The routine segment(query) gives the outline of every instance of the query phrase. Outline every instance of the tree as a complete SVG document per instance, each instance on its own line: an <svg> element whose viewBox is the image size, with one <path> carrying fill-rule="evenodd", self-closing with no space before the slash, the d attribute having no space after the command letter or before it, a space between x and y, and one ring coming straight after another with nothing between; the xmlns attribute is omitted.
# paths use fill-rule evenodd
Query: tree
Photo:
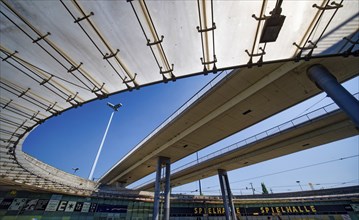
<svg viewBox="0 0 359 220"><path fill-rule="evenodd" d="M263 182L261 183L262 189L262 194L269 194L267 189L264 183Z"/></svg>

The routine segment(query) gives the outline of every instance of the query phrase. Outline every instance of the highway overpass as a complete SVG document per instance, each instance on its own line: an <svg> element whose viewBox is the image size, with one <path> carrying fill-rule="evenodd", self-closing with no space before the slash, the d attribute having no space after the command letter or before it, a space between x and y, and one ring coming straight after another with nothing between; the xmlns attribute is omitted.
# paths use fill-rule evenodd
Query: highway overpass
<svg viewBox="0 0 359 220"><path fill-rule="evenodd" d="M114 184L119 183L123 186L130 184L155 171L158 157L170 158L172 163L246 128L319 93L320 89L307 77L307 69L314 64L321 64L327 67L340 83L358 75L359 67L358 57L333 57L323 59L314 59L309 61L293 62L277 62L258 67L242 68L235 70L214 87L193 103L169 122L148 136L123 158L98 181L102 184Z"/></svg>
<svg viewBox="0 0 359 220"><path fill-rule="evenodd" d="M207 156L201 157L198 161L194 161L184 165L172 171L171 177L171 187L178 186L218 174L219 169L230 171L248 166L278 157L304 150L346 138L353 136L358 135L359 131L350 119L346 116L344 112L339 109L332 112L326 113L325 107L301 117L282 124L232 145L226 148L217 151ZM137 190L153 191L155 184L154 179L152 181L135 188ZM318 113L322 112L325 114L315 117L309 117Z"/></svg>

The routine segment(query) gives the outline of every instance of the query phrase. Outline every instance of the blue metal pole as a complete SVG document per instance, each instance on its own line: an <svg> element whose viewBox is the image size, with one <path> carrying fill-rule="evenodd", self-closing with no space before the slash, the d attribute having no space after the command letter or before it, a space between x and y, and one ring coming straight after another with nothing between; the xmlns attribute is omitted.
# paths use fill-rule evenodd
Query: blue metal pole
<svg viewBox="0 0 359 220"><path fill-rule="evenodd" d="M230 220L231 215L230 214L230 209L228 205L228 199L226 185L225 181L225 177L226 171L224 170L219 169L218 172L218 173L220 184L222 195L223 203L225 211L225 216L226 220Z"/></svg>
<svg viewBox="0 0 359 220"><path fill-rule="evenodd" d="M350 117L358 129L359 127L359 101L354 98L343 86L339 84L334 76L322 65L317 64L308 68L307 73L310 79L315 82L317 86L325 92L326 92L328 96L332 98L337 105Z"/></svg>
<svg viewBox="0 0 359 220"><path fill-rule="evenodd" d="M228 206L231 211L231 214L232 220L236 220L236 212L233 201L233 198L230 186L227 172L225 172L224 178L227 192L228 202L229 203Z"/></svg>

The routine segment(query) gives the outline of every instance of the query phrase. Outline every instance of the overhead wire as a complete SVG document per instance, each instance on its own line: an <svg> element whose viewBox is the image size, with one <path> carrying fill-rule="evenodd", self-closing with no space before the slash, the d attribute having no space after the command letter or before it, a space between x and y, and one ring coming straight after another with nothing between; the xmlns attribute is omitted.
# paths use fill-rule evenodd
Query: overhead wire
<svg viewBox="0 0 359 220"><path fill-rule="evenodd" d="M288 172L299 170L307 168L321 165L335 162L353 158L358 157L359 157L359 154L355 155L353 155L336 159L330 160L312 164L307 165L299 167L289 169L267 174L265 174L258 176L248 178L236 181L233 181L229 183L231 184L245 182L250 180L259 179L265 177L276 175ZM206 187L207 189L210 188L218 187L218 185L214 185L212 186Z"/></svg>
<svg viewBox="0 0 359 220"><path fill-rule="evenodd" d="M324 97L309 107L295 117L296 118L303 115L303 114L315 106L321 102L326 98L329 96L327 95L324 96Z"/></svg>

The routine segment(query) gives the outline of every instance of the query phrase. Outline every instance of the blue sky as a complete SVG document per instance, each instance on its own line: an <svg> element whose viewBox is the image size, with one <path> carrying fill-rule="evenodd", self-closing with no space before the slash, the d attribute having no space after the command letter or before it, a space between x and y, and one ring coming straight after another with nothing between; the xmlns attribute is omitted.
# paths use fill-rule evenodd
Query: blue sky
<svg viewBox="0 0 359 220"><path fill-rule="evenodd" d="M69 173L73 173L73 168L80 168L75 174L87 179L111 113L111 109L105 103L110 102L116 104L120 102L124 105L114 116L94 174L94 178L99 178L121 158L201 88L211 80L216 75L210 74L177 80L176 82L162 83L149 86L130 92L125 92L112 96L107 99L94 101L83 106L66 112L45 122L32 131L24 143L24 151L44 162ZM253 192L248 189L251 182L257 193L261 192L260 183L264 182L268 189L278 192L299 191L301 186L295 181L299 181L304 190L310 190L308 183L312 183L315 189L354 185L359 185L359 136L354 137L264 162L234 171L228 173L232 188L233 194L249 194ZM322 93L301 104L232 136L198 153L200 157L266 130L332 102L326 95ZM219 186L218 177L214 176L201 181L204 194L219 194ZM174 193L198 194L198 181L172 189ZM352 94L359 91L359 77L344 84ZM175 164L172 168L196 159L194 154L187 159ZM310 165L314 166L306 168L300 168ZM322 162L322 165L314 165ZM279 174L273 174L283 171Z"/></svg>

